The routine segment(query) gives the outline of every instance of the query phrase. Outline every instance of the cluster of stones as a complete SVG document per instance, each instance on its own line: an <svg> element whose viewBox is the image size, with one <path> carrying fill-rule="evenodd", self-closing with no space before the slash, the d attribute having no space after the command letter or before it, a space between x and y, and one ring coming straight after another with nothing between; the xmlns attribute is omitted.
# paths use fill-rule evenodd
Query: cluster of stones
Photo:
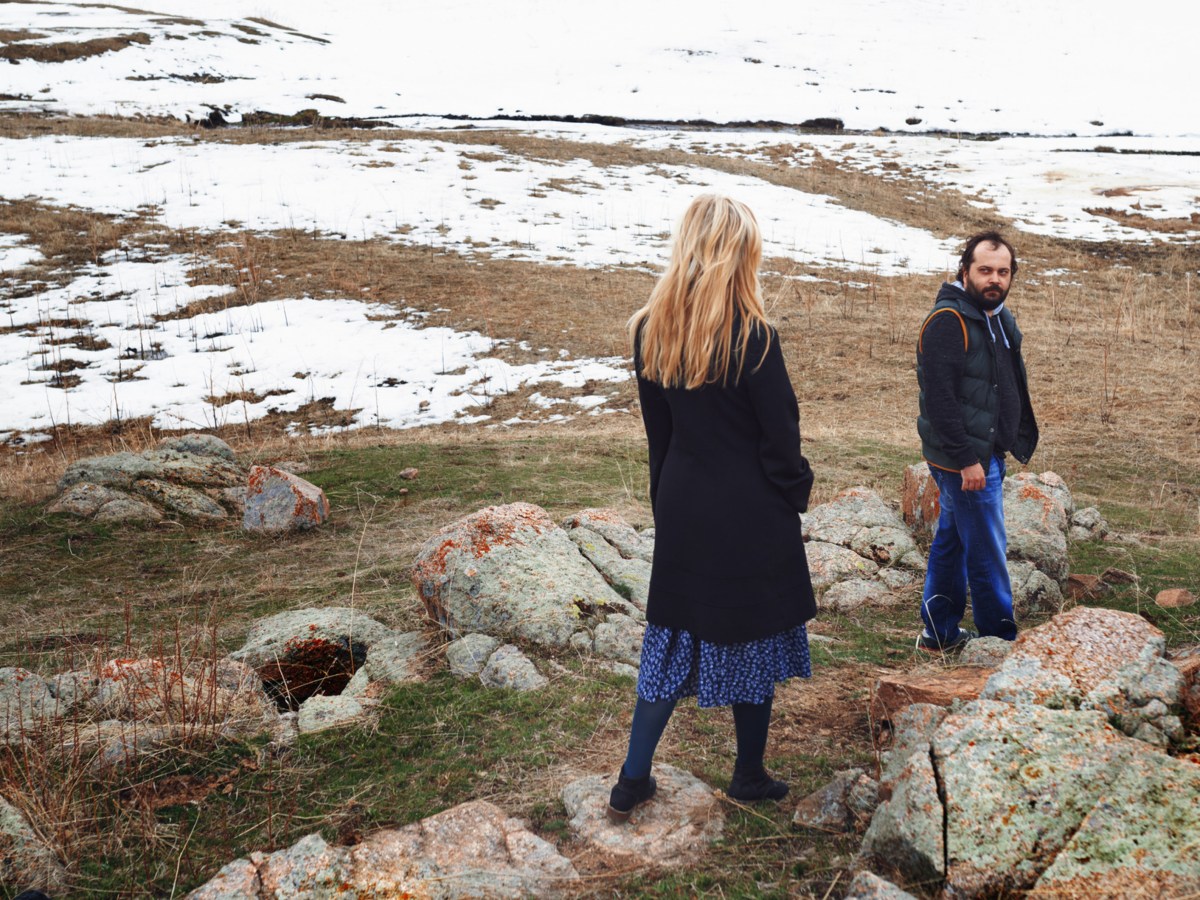
<svg viewBox="0 0 1200 900"><path fill-rule="evenodd" d="M1052 472L1037 474L1027 472L1006 476L1003 489L1009 573L1013 588L1015 610L1019 616L1032 612L1053 612L1061 610L1069 573L1068 546L1070 541L1126 539L1111 530L1099 511L1093 507L1077 509L1070 490L1061 477ZM924 463L906 468L901 506L904 521L917 533L932 536L936 531L940 509L937 486Z"/></svg>
<svg viewBox="0 0 1200 900"><path fill-rule="evenodd" d="M582 880L572 862L519 821L489 802L476 800L462 804L402 828L377 830L352 847L330 846L317 834L308 835L290 847L270 854L255 853L224 866L213 879L188 895L195 900L255 900L285 896L508 898L577 896ZM612 861L631 866L675 867L691 862L723 833L724 817L714 791L690 774L666 765L656 768L660 795L639 808L626 827L614 829L604 815L612 780L593 775L570 782L560 795L579 840Z"/></svg>
<svg viewBox="0 0 1200 900"><path fill-rule="evenodd" d="M313 528L327 521L331 508L322 490L280 466L252 466L248 471L239 465L231 448L223 441L209 434L191 434L163 440L156 448L137 454L126 452L82 459L68 466L59 483L59 493L47 508L50 513L64 513L100 522L121 523L154 523L168 517L196 523L220 523L241 517L243 528L251 532L280 533Z"/></svg>
<svg viewBox="0 0 1200 900"><path fill-rule="evenodd" d="M244 507L246 471L237 463L234 453L226 443L210 435L193 434L162 441L157 448L138 454L126 452L82 459L68 466L59 483L60 493L47 510L51 512L70 514L103 522L156 522L168 516L203 522L217 522L242 513Z"/></svg>
<svg viewBox="0 0 1200 900"><path fill-rule="evenodd" d="M485 684L532 690L545 681L517 645L551 650L576 649L628 670L640 657L653 548L652 536L638 532L612 510L586 509L556 524L544 510L528 503L486 508L450 524L431 537L421 549L412 570L412 581L431 619L453 640L446 649L451 670L462 677L479 677Z"/></svg>
<svg viewBox="0 0 1200 900"><path fill-rule="evenodd" d="M913 883L945 882L945 896L979 898L1029 890L1031 896L1124 895L1189 896L1200 890L1200 766L1165 752L1200 725L1197 683L1200 655L1167 661L1162 633L1138 616L1110 610L1079 607L1021 635L998 668L985 680L978 699L946 707L917 702L893 717L893 744L884 756L878 795L885 799L868 819L861 860ZM803 802L805 824L827 825L839 814L861 828L870 790L863 773L847 773L821 796Z"/></svg>

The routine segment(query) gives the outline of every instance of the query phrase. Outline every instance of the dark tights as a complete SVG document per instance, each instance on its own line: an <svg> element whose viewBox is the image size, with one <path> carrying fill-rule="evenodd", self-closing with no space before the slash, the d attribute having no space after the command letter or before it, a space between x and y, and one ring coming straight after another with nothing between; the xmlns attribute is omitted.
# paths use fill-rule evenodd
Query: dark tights
<svg viewBox="0 0 1200 900"><path fill-rule="evenodd" d="M652 759L662 734L676 705L674 699L649 702L639 698L634 711L627 756L622 770L628 778L642 778L650 773ZM762 765L767 740L772 704L772 700L760 704L736 703L732 706L737 744L737 769L755 770Z"/></svg>

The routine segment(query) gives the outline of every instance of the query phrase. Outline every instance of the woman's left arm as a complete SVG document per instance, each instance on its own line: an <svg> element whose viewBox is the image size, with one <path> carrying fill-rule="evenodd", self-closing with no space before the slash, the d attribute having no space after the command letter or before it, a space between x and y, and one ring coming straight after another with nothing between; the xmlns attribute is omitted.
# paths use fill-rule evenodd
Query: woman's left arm
<svg viewBox="0 0 1200 900"><path fill-rule="evenodd" d="M778 335L772 327L770 331L770 346L760 367L754 368L762 354L762 340L751 339L747 347L746 376L749 394L762 431L759 450L761 463L768 478L780 491L792 507L799 513L806 512L814 475L801 451L798 403L786 368Z"/></svg>

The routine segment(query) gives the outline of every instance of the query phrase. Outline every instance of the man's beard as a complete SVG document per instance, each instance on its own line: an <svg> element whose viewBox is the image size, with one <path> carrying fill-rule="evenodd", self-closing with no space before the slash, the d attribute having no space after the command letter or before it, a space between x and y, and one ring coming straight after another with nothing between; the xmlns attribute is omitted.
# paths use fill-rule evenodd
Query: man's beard
<svg viewBox="0 0 1200 900"><path fill-rule="evenodd" d="M1008 290L999 290L999 293L989 296L975 288L974 284L968 281L965 286L965 291L970 299L982 309L986 311L990 311L994 310L1004 303L1007 296Z"/></svg>

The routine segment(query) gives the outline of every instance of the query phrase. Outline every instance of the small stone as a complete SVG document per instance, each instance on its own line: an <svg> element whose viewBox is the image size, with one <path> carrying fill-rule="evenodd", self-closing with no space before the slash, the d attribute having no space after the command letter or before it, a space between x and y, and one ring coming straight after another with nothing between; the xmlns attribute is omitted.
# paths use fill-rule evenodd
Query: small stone
<svg viewBox="0 0 1200 900"><path fill-rule="evenodd" d="M864 871L858 873L850 884L843 900L918 900L915 896L870 872Z"/></svg>
<svg viewBox="0 0 1200 900"><path fill-rule="evenodd" d="M878 803L878 784L861 769L850 769L838 772L830 783L799 801L792 819L794 825L833 834L850 833L865 827ZM853 793L855 809L850 808Z"/></svg>
<svg viewBox="0 0 1200 900"><path fill-rule="evenodd" d="M888 587L878 581L856 578L852 578L832 585L818 599L818 608L846 612L865 606L876 608L891 605L897 600Z"/></svg>
<svg viewBox="0 0 1200 900"><path fill-rule="evenodd" d="M406 480L413 480L417 478L420 470L415 467L407 467L398 473L400 478Z"/></svg>
<svg viewBox="0 0 1200 900"><path fill-rule="evenodd" d="M344 725L357 723L365 717L366 709L360 699L343 695L336 696L316 695L310 697L300 705L297 722L300 733L310 733Z"/></svg>
<svg viewBox="0 0 1200 900"><path fill-rule="evenodd" d="M913 567L906 567L894 566L880 569L875 577L892 591L897 591L914 585L918 580L918 575L913 571Z"/></svg>
<svg viewBox="0 0 1200 900"><path fill-rule="evenodd" d="M421 666L429 652L427 641L421 632L409 632L386 637L378 641L369 649L364 667L371 681L389 685L421 680Z"/></svg>
<svg viewBox="0 0 1200 900"><path fill-rule="evenodd" d="M309 529L323 524L330 516L330 505L324 493L320 488L297 476L272 467L254 466L250 470L242 529L255 532L276 533Z"/></svg>
<svg viewBox="0 0 1200 900"><path fill-rule="evenodd" d="M1189 590L1180 588L1173 588L1160 591L1155 598L1156 605L1163 608L1178 608L1190 606L1196 602L1196 598Z"/></svg>
<svg viewBox="0 0 1200 900"><path fill-rule="evenodd" d="M605 622L597 625L594 631L593 650L598 656L637 665L640 659L645 626L629 616L621 614L613 614L608 616Z"/></svg>
<svg viewBox="0 0 1200 900"><path fill-rule="evenodd" d="M961 652L959 658L960 663L964 665L994 668L1001 665L1012 649L1012 642L993 636L984 636L968 642Z"/></svg>
<svg viewBox="0 0 1200 900"><path fill-rule="evenodd" d="M1068 578L1064 591L1065 595L1076 602L1081 601L1094 600L1110 588L1099 575L1078 573L1072 573Z"/></svg>
<svg viewBox="0 0 1200 900"><path fill-rule="evenodd" d="M939 798L938 783L933 767L932 754L925 749L914 753L906 761L894 783L890 798L879 806L864 837L861 852L863 857L900 870L907 876L918 881L938 881L945 875L945 820L943 804Z"/></svg>
<svg viewBox="0 0 1200 900"><path fill-rule="evenodd" d="M451 672L458 677L470 677L479 674L492 654L500 645L500 641L488 635L477 633L470 633L448 644L445 651L447 661Z"/></svg>
<svg viewBox="0 0 1200 900"><path fill-rule="evenodd" d="M1140 577L1133 573L1114 567L1109 567L1102 572L1100 576L1101 580L1109 585L1130 585L1139 583Z"/></svg>
<svg viewBox="0 0 1200 900"><path fill-rule="evenodd" d="M836 544L815 540L805 543L805 551L811 575L813 587L819 590L844 580L856 577L870 577L878 571L879 566L871 560L866 559L849 549Z"/></svg>
<svg viewBox="0 0 1200 900"><path fill-rule="evenodd" d="M231 447L223 440L213 435L198 433L192 433L179 437L163 439L158 446L160 450L172 451L199 456L214 456L232 462L236 462L236 457Z"/></svg>
<svg viewBox="0 0 1200 900"><path fill-rule="evenodd" d="M539 673L531 661L515 645L503 645L493 653L480 673L480 681L487 686L505 688L521 691L535 690L547 684L548 680Z"/></svg>
<svg viewBox="0 0 1200 900"><path fill-rule="evenodd" d="M694 862L723 832L724 814L712 788L689 773L666 764L656 764L653 771L657 784L657 793L651 800L638 806L626 824L616 828L606 817L606 810L614 778L597 775L586 776L567 785L561 795L573 831L583 843L607 857L634 866L676 867Z"/></svg>
<svg viewBox="0 0 1200 900"><path fill-rule="evenodd" d="M919 703L948 707L956 700L965 701L977 698L994 670L975 666L960 666L929 673L910 673L883 676L877 680L871 706L872 719L877 722L888 721L912 704Z"/></svg>

